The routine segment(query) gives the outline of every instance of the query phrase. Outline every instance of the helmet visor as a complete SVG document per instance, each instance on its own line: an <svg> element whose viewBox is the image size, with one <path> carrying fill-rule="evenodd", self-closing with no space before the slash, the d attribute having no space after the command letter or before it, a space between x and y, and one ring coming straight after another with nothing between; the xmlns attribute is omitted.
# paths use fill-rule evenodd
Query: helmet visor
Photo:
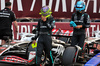
<svg viewBox="0 0 100 66"><path fill-rule="evenodd" d="M76 5L76 8L82 8L84 6L82 5Z"/></svg>

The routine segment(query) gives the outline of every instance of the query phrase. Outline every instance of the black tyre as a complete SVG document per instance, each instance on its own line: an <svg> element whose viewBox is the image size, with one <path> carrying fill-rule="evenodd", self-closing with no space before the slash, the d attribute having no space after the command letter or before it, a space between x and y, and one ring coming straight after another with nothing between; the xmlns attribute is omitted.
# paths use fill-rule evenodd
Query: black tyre
<svg viewBox="0 0 100 66"><path fill-rule="evenodd" d="M67 66L73 63L74 57L75 57L76 49L75 47L67 47L64 52L63 54L62 61L62 62L64 66Z"/></svg>

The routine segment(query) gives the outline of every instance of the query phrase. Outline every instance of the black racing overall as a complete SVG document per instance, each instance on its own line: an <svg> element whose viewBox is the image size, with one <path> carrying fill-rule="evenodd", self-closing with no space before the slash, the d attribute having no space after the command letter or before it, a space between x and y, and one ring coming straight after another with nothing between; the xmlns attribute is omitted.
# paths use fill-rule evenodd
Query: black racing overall
<svg viewBox="0 0 100 66"><path fill-rule="evenodd" d="M71 45L73 46L77 45L81 47L82 48L84 44L85 36L85 28L88 28L90 25L90 19L88 14L86 13L74 13L72 16L72 21L74 21L76 25L82 25L82 29L81 27L80 29L74 28L73 33L72 41Z"/></svg>
<svg viewBox="0 0 100 66"><path fill-rule="evenodd" d="M50 60L50 64L53 64L53 59L51 51L52 45L52 38L51 40L52 29L54 28L55 22L53 18L54 17L50 17L48 18L47 18L46 22L44 22L40 19L38 22L37 29L38 33L37 31L38 35L38 39L37 46L36 58L36 62L37 66L40 66L41 60L41 58L43 50L45 51L46 55L49 59ZM36 37L35 40L37 37L36 35Z"/></svg>

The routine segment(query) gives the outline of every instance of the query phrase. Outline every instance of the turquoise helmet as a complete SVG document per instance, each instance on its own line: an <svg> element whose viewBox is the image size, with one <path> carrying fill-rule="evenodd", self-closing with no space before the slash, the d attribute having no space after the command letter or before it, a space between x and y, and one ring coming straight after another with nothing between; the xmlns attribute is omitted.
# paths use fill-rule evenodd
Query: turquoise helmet
<svg viewBox="0 0 100 66"><path fill-rule="evenodd" d="M86 6L84 1L78 1L75 6L76 11L82 12L81 11L85 10L85 6Z"/></svg>

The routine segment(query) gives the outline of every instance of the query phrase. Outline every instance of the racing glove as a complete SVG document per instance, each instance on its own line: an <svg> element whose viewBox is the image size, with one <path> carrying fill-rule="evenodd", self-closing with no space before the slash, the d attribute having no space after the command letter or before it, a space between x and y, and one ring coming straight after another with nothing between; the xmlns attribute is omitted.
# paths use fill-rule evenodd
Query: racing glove
<svg viewBox="0 0 100 66"><path fill-rule="evenodd" d="M70 26L75 28L77 26L74 21L71 21L70 24Z"/></svg>

